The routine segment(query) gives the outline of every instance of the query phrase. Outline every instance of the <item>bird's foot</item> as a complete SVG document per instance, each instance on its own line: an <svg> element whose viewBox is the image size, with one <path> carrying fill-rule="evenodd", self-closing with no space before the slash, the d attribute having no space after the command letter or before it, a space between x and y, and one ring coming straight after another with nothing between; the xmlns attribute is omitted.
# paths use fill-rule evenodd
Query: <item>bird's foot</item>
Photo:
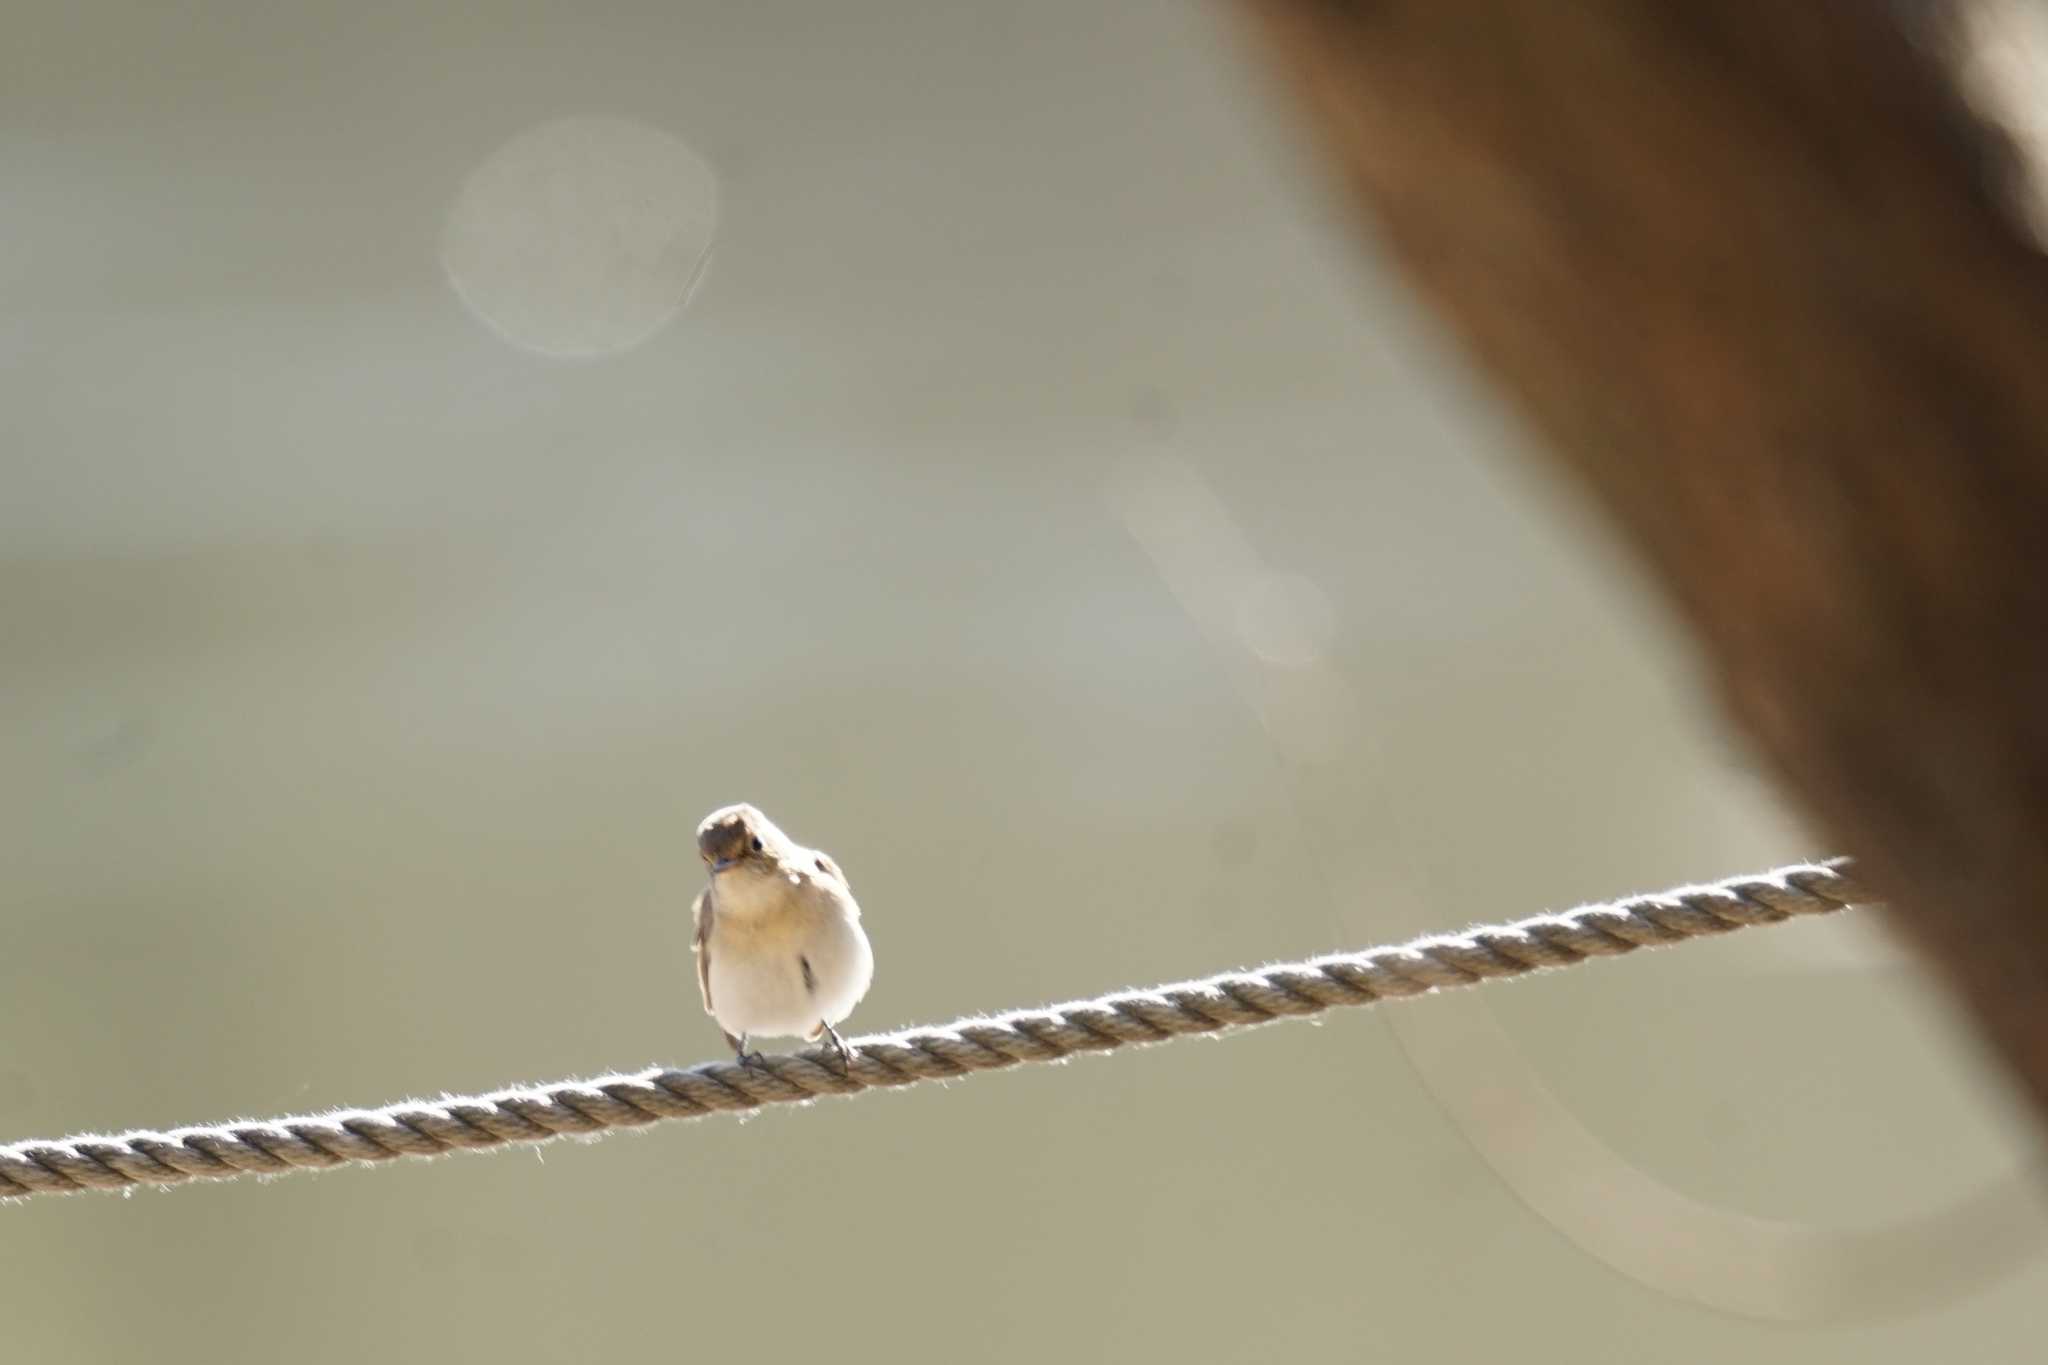
<svg viewBox="0 0 2048 1365"><path fill-rule="evenodd" d="M738 1062L742 1067L766 1069L766 1060L764 1054L758 1050L749 1051L747 1047L747 1034L741 1034L736 1037L727 1032L725 1039L734 1052Z"/></svg>
<svg viewBox="0 0 2048 1365"><path fill-rule="evenodd" d="M828 1023L823 1027L832 1047L839 1057L841 1074L845 1075L849 1074L853 1056L851 1049L836 1029Z"/></svg>

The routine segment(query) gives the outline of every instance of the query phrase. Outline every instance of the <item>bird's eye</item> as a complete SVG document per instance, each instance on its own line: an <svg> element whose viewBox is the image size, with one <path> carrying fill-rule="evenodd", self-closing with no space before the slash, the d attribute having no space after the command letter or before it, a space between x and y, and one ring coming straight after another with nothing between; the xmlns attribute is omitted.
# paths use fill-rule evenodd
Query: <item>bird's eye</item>
<svg viewBox="0 0 2048 1365"><path fill-rule="evenodd" d="M760 838L757 836L751 839L751 850L757 853L763 851L763 844Z"/></svg>

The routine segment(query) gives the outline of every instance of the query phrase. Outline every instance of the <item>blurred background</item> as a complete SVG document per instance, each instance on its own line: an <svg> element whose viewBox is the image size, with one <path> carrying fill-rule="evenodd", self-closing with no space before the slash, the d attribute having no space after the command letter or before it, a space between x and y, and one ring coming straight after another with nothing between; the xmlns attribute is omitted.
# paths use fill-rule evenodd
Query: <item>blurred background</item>
<svg viewBox="0 0 2048 1365"><path fill-rule="evenodd" d="M291 5L9 2L0 63L0 1140L292 1113L719 1056L688 962L693 823L715 805L749 799L849 870L880 964L856 1034L1490 921L1822 855L1719 728L1679 636L1583 510L1524 465L1517 432L1385 272L1359 255L1294 123L1223 9L1174 3ZM30 1362L593 1358L1180 1359L1917 1361L2022 1359L2048 1283L2029 1129L1945 1003L1861 915L1254 1035L492 1157L0 1208L7 1358Z"/></svg>

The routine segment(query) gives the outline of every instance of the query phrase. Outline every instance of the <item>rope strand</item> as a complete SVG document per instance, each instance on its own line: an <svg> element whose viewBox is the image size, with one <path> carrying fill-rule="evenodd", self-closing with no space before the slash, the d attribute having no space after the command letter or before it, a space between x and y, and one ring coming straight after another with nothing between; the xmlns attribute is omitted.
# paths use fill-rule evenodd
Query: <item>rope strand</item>
<svg viewBox="0 0 2048 1365"><path fill-rule="evenodd" d="M290 1173L578 1136L935 1080L1253 1026L1495 980L1871 902L1846 860L1835 860L1409 942L1038 1009L853 1040L848 1066L829 1048L768 1057L747 1066L729 1060L426 1102L407 1101L374 1110L0 1145L0 1199Z"/></svg>

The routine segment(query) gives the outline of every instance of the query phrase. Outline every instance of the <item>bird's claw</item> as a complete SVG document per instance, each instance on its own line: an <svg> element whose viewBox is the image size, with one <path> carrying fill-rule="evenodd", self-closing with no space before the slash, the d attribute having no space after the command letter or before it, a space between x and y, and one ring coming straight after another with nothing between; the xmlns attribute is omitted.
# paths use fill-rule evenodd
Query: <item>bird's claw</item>
<svg viewBox="0 0 2048 1365"><path fill-rule="evenodd" d="M839 1059L841 1076L849 1075L852 1062L854 1059L852 1051L836 1029L828 1025L825 1030L830 1047Z"/></svg>

